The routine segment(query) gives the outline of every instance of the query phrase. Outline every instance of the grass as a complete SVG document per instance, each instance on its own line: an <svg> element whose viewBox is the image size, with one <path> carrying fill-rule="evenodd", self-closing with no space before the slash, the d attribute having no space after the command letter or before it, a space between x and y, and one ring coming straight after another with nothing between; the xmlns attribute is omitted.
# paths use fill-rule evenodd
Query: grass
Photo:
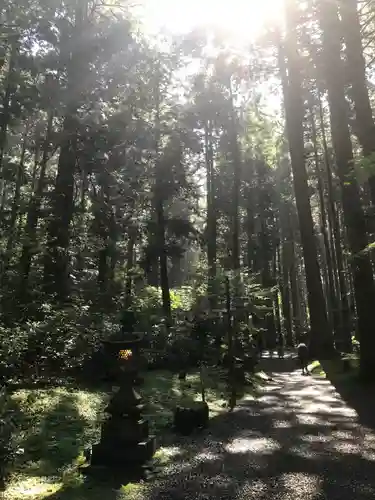
<svg viewBox="0 0 375 500"><path fill-rule="evenodd" d="M328 377L333 380L347 384L348 383L358 383L359 356L356 352L351 354L343 354L341 359L325 360L323 364ZM349 361L350 370L346 371L343 368L343 360Z"/></svg>
<svg viewBox="0 0 375 500"><path fill-rule="evenodd" d="M317 360L314 361L309 364L308 369L313 375L315 375L326 378L333 378L338 381L348 383L355 381L358 373L359 363L359 359L357 353L351 354L345 354L341 356L341 358L329 360L324 360L323 364ZM343 360L347 360L349 363L351 369L348 371L343 370Z"/></svg>
<svg viewBox="0 0 375 500"><path fill-rule="evenodd" d="M319 376L323 378L326 378L326 374L320 362L321 361L315 360L308 365L308 370L311 374Z"/></svg>
<svg viewBox="0 0 375 500"><path fill-rule="evenodd" d="M52 500L93 500L105 498L109 500L137 500L141 498L145 487L141 484L124 486L109 497L108 490L96 484L83 482L83 477L78 471L78 466L84 462L83 449L99 439L100 425L100 417L110 395L104 390L85 390L78 387L68 386L39 389L18 390L11 395L11 403L17 424L16 445L22 452L16 459L10 484L5 496L8 500L34 500L48 498ZM152 431L159 435L168 432L172 418L173 409L182 399L197 401L201 399L200 378L197 372L189 373L185 383L179 381L177 377L166 371L156 371L145 374L145 382L140 391L146 404L144 414L149 419ZM210 416L213 417L226 410L226 384L221 370L213 370L205 376L206 398L210 408ZM178 451L169 446L158 450L155 456L155 464L161 466L167 464ZM249 388L243 398L254 398L254 392Z"/></svg>
<svg viewBox="0 0 375 500"><path fill-rule="evenodd" d="M47 389L29 390L18 390L12 396L12 402L17 425L16 444L19 449L24 451L16 459L13 476L6 498L16 499L20 498L41 499L56 493L64 485L77 484L80 480L76 472L77 467L83 460L83 450L86 445L94 441L99 437L100 424L98 417L109 396L103 391L92 392L72 387L52 387Z"/></svg>

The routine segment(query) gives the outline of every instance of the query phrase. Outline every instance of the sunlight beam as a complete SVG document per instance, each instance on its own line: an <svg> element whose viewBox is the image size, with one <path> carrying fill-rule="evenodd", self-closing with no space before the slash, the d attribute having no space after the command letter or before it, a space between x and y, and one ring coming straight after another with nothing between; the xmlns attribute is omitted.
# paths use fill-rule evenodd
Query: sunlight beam
<svg viewBox="0 0 375 500"><path fill-rule="evenodd" d="M143 16L145 23L155 31L163 29L175 34L183 34L195 29L211 27L220 31L230 38L240 43L247 43L253 40L268 26L278 23L282 16L282 0L164 0L143 0Z"/></svg>

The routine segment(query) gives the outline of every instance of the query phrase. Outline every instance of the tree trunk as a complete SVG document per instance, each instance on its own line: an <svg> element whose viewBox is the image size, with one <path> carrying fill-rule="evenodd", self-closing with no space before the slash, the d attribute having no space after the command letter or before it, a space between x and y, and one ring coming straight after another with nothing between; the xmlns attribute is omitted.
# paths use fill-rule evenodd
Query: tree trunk
<svg viewBox="0 0 375 500"><path fill-rule="evenodd" d="M160 268L160 283L162 294L162 305L165 318L167 322L167 326L171 326L172 322L171 305L168 272L168 265L166 244L165 237L165 228L166 230L164 208L162 188L163 182L161 171L160 145L161 137L160 108L160 79L158 75L155 89L156 95L155 137L155 175L154 198L153 202L154 204L156 224L156 243L158 251L158 257Z"/></svg>
<svg viewBox="0 0 375 500"><path fill-rule="evenodd" d="M11 104L16 88L15 76L17 59L19 50L19 45L18 34L11 43L11 50L8 73L6 77L4 95L2 101L2 111L0 117L0 192L3 193L5 184L2 174L4 155L7 142L7 136L8 128L11 118Z"/></svg>
<svg viewBox="0 0 375 500"><path fill-rule="evenodd" d="M254 238L255 230L254 211L251 188L249 186L246 191L246 260L248 269L250 273L254 273Z"/></svg>
<svg viewBox="0 0 375 500"><path fill-rule="evenodd" d="M78 250L76 256L76 269L80 274L84 271L85 267L85 248L87 243L86 222L87 203L88 181L87 175L85 169L81 167L81 173L79 214L79 221L76 223L79 228L79 239Z"/></svg>
<svg viewBox="0 0 375 500"><path fill-rule="evenodd" d="M296 261L296 256L294 239L294 235L291 236L293 237L289 237L286 246L286 254L289 262L290 276L290 285L291 289L293 322L294 336L297 343L302 342L302 316L301 309L299 288L298 281L298 269Z"/></svg>
<svg viewBox="0 0 375 500"><path fill-rule="evenodd" d="M303 130L304 110L301 92L301 79L299 67L300 63L297 53L297 41L294 30L293 12L288 8L289 30L287 44L288 76L287 75L282 46L279 51L279 58L286 115L286 123L292 167L294 188L299 221L299 225L304 256L311 329L310 344L311 353L316 356L330 356L333 351L332 335L329 328L317 256L317 250L310 204L310 198L306 172Z"/></svg>
<svg viewBox="0 0 375 500"><path fill-rule="evenodd" d="M291 304L290 297L289 274L289 267L287 258L286 253L285 242L283 242L282 249L282 262L280 259L280 247L278 247L279 274L281 277L281 290L282 306L283 328L284 328L286 345L289 347L293 347L294 343L293 337L291 317Z"/></svg>
<svg viewBox="0 0 375 500"><path fill-rule="evenodd" d="M321 226L321 231L323 238L323 243L322 248L326 278L327 292L328 316L331 320L335 334L335 339L340 340L340 323L339 310L335 286L333 262L332 254L328 234L328 229L323 182L318 153L317 138L317 133L314 112L313 108L311 107L310 112L310 116L314 154L315 173L317 178L319 203L320 204Z"/></svg>
<svg viewBox="0 0 375 500"><path fill-rule="evenodd" d="M335 260L336 283L337 281L340 296L339 307L341 348L345 351L351 352L351 318L350 309L348 301L348 294L343 263L343 255L341 241L340 222L335 202L336 198L334 191L331 160L329 154L324 121L324 117L320 93L318 94L320 129L322 140L325 167L327 178L328 211L330 230L331 248L334 249L333 255Z"/></svg>
<svg viewBox="0 0 375 500"><path fill-rule="evenodd" d="M99 300L101 305L108 290L109 266L109 216L108 212L109 202L108 189L106 175L102 174L100 177L100 188L97 196L95 210L94 208L96 234L98 238L98 243L100 246L97 256L97 267L98 271L97 280L100 292L101 292Z"/></svg>
<svg viewBox="0 0 375 500"><path fill-rule="evenodd" d="M272 274L274 261L273 254L273 244L270 232L269 196L266 175L266 164L262 161L255 161L255 168L257 183L257 189L259 198L258 203L260 226L259 237L261 264L261 281L263 286L270 291L275 284L274 277ZM267 347L272 350L276 347L276 328L274 312L274 297L271 296L266 299L266 305L269 307L270 311L266 317L267 339Z"/></svg>
<svg viewBox="0 0 375 500"><path fill-rule="evenodd" d="M366 78L366 66L363 51L361 36L361 27L358 12L358 4L357 0L339 0L342 24L342 32L344 36L347 61L346 69L351 87L351 94L354 104L356 119L355 128L356 134L363 150L364 155L368 156L375 151L375 124L372 113ZM375 174L369 177L369 184L372 204L375 205Z"/></svg>
<svg viewBox="0 0 375 500"><path fill-rule="evenodd" d="M232 270L240 270L240 243L239 239L240 235L239 204L240 190L241 178L240 180L241 162L241 153L238 138L237 115L234 106L231 82L229 82L229 87L231 99L231 121L230 125L231 129L231 141L233 169L234 176L233 177L232 211Z"/></svg>
<svg viewBox="0 0 375 500"><path fill-rule="evenodd" d="M109 282L110 286L113 286L115 277L115 272L117 263L118 255L117 245L118 237L118 227L115 207L113 207L110 215L109 224Z"/></svg>
<svg viewBox="0 0 375 500"><path fill-rule="evenodd" d="M53 218L48 229L48 239L47 248L44 265L44 273L45 289L47 293L55 294L60 301L64 301L69 296L69 264L70 224L73 216L74 188L74 176L76 165L76 128L75 109L73 110L65 117L62 135L64 137L59 158L57 175L54 194L53 211Z"/></svg>
<svg viewBox="0 0 375 500"><path fill-rule="evenodd" d="M50 110L49 112L43 149L42 159L40 165L40 170L35 192L32 196L28 210L23 245L19 264L20 272L20 285L19 287L20 297L26 298L28 293L29 285L29 275L31 267L32 258L36 245L36 237L40 208L42 200L49 154L51 139L53 128L53 114Z"/></svg>
<svg viewBox="0 0 375 500"><path fill-rule="evenodd" d="M347 107L345 96L344 81L340 51L341 47L339 23L336 5L329 0L321 0L319 6L319 20L323 33L323 44L325 72L329 103L333 146L335 151L338 173L341 185L344 216L352 258L353 277L358 318L358 325L360 340L360 367L361 377L365 380L373 380L375 376L375 338L372 331L373 309L375 302L375 290L371 263L367 254L363 253L368 244L366 230L366 225L360 198L358 185L353 172L353 156L351 138L348 124Z"/></svg>
<svg viewBox="0 0 375 500"><path fill-rule="evenodd" d="M278 260L280 254L279 249L279 244L277 244L275 250L275 254L273 258L273 276L274 282L278 285L274 293L274 311L275 325L277 338L278 344L282 335L281 319L280 310L279 300L280 284L280 280L278 274L279 265Z"/></svg>
<svg viewBox="0 0 375 500"><path fill-rule="evenodd" d="M167 260L167 255L165 237L165 220L163 202L157 199L156 212L158 231L158 246L160 253L160 283L162 294L163 311L166 319L171 326L172 321L171 312L171 305L169 285L168 271Z"/></svg>
<svg viewBox="0 0 375 500"><path fill-rule="evenodd" d="M137 237L138 232L136 226L130 226L128 233L128 237L126 257L126 270L125 293L125 309L130 308L132 304L133 290L133 285L132 272L134 265L135 260L134 257L135 245Z"/></svg>
<svg viewBox="0 0 375 500"><path fill-rule="evenodd" d="M24 164L27 144L28 127L27 127L24 134L21 153L17 171L14 195L11 212L7 237L7 242L2 264L1 279L4 281L13 252L14 242L17 235L16 232L16 224L20 206L21 190L21 185L23 181L25 168Z"/></svg>
<svg viewBox="0 0 375 500"><path fill-rule="evenodd" d="M212 124L208 121L205 126L205 150L206 172L207 198L207 251L208 273L208 292L211 309L214 309L216 304L216 292L215 287L217 251L217 219L215 197L216 199L216 187L214 171L214 163L212 137Z"/></svg>
<svg viewBox="0 0 375 500"><path fill-rule="evenodd" d="M61 49L68 61L66 65L67 75L68 98L63 125L61 146L57 170L56 182L53 197L53 216L48 228L47 246L44 263L44 287L46 292L55 296L59 302L63 302L69 298L70 290L70 255L69 251L70 241L70 226L73 218L74 208L74 176L76 169L78 122L77 112L80 102L80 97L82 93L82 71L87 71L82 54L85 48L83 43L87 11L87 0L77 3L75 14L73 33L67 40L61 39Z"/></svg>

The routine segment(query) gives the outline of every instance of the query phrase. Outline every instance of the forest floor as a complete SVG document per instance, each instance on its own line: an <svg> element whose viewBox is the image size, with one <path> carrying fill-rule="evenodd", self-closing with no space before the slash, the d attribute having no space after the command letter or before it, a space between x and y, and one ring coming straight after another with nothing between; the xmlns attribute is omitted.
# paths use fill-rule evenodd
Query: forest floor
<svg viewBox="0 0 375 500"><path fill-rule="evenodd" d="M371 403L374 394L371 388L362 389L339 378L334 380L335 387L316 366L315 375L302 376L291 356L283 360L263 359L263 368L272 378L262 387L260 397L243 400L232 413L220 412L213 416L208 430L189 438L170 435L157 452L157 460L162 466L157 476L148 482L139 485L131 484L120 487L108 484L101 485L76 479L44 495L48 500L95 500L101 498L108 500L172 500L207 499L308 500L367 500L375 498L375 413ZM23 494L22 498L43 498Z"/></svg>
<svg viewBox="0 0 375 500"><path fill-rule="evenodd" d="M60 490L69 491L68 498L101 498L107 494L97 485L83 485L83 478L79 471L79 466L84 462L83 449L100 439L100 417L109 399L111 386L89 387L79 385L75 382L62 381L43 387L37 387L26 383L24 388L15 388L12 393L10 410L16 423L15 441L17 447L21 452L16 458L9 487L6 494L7 499L16 500L21 499L35 500L49 497ZM170 429L176 403L201 399L201 383L198 369L188 373L186 382L180 382L176 374L166 371L159 370L144 373L145 383L139 388L145 404L144 416L148 419L152 433L156 435L160 447L155 458L155 465L160 466L172 459L174 446L160 446L165 441L169 443L175 438ZM209 368L205 373L206 400L210 409L210 418L214 419L220 414L227 411L225 398L226 388L226 372L219 368ZM255 398L256 393L255 385L248 385L243 396L243 400ZM129 484L126 489L126 499L133 492L141 488ZM260 372L256 377L258 386L266 376ZM88 488L89 496L81 492Z"/></svg>

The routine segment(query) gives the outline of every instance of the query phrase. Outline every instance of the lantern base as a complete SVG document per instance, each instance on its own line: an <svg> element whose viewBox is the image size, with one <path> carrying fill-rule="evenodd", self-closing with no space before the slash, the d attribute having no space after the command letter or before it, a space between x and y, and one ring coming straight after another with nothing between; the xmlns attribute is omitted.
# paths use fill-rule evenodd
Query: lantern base
<svg viewBox="0 0 375 500"><path fill-rule="evenodd" d="M151 464L132 464L124 466L110 466L86 464L82 465L79 469L82 474L87 477L99 481L115 483L114 486L120 487L129 483L130 482L146 481L154 476L153 465Z"/></svg>
<svg viewBox="0 0 375 500"><path fill-rule="evenodd" d="M141 442L128 442L128 443L119 441L116 443L109 441L100 442L92 447L91 465L96 466L102 466L115 467L119 466L132 467L133 465L137 468L151 460L156 450L156 440L155 436L151 436Z"/></svg>

